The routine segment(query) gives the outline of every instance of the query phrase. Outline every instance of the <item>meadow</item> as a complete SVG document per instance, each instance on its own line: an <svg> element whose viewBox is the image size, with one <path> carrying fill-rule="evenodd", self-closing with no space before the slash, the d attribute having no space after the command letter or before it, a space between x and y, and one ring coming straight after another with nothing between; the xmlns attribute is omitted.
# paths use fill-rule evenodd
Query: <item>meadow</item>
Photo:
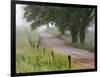
<svg viewBox="0 0 100 77"><path fill-rule="evenodd" d="M53 52L53 57L51 52L52 50L53 49L45 48L45 50L41 47L37 48L37 44L39 37L38 32L36 30L32 31L28 27L26 28L29 32L31 36L31 39L35 46L33 47L29 44L28 35L25 30L24 26L17 26L16 29L16 73L21 73L36 72L51 71L55 71L68 70L72 70L79 69L79 66L74 63L72 62L74 62L72 58L72 61L71 68L69 68L68 58L67 57L69 56L65 55L61 54L62 53Z"/></svg>

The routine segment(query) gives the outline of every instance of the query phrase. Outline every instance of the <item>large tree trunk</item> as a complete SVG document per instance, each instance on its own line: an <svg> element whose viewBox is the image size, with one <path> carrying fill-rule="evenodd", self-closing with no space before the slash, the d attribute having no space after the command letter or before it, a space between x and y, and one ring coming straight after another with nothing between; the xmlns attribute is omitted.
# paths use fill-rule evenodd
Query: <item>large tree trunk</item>
<svg viewBox="0 0 100 77"><path fill-rule="evenodd" d="M71 30L72 42L73 43L77 43L78 41L78 36L77 38L78 32L77 31L73 31Z"/></svg>
<svg viewBox="0 0 100 77"><path fill-rule="evenodd" d="M84 27L80 29L80 34L79 35L80 39L80 43L84 44L85 42L85 36L86 38L85 31L85 27Z"/></svg>

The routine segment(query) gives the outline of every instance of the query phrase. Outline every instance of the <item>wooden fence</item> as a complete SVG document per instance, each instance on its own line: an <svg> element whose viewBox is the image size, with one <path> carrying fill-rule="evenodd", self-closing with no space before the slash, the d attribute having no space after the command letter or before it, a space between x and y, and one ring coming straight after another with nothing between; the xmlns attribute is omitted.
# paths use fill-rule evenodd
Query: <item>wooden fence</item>
<svg viewBox="0 0 100 77"><path fill-rule="evenodd" d="M38 44L33 43L32 39L32 35L28 32L26 28L25 27L25 31L28 37L28 39L29 43L32 48L36 48L38 52L39 50L40 52L40 47L41 37L39 37L39 39L37 43ZM68 55L68 66L70 70L71 68L71 55ZM51 52L52 61L54 62L55 60L55 55L53 49ZM46 48L43 48L43 52L45 56L46 54L45 55L46 52Z"/></svg>

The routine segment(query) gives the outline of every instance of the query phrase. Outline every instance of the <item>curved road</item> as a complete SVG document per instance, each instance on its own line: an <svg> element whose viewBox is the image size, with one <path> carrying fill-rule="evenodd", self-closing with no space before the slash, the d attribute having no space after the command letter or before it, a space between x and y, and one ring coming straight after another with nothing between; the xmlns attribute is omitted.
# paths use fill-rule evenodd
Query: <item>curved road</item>
<svg viewBox="0 0 100 77"><path fill-rule="evenodd" d="M81 68L82 69L93 69L95 66L94 62L95 64L95 60L94 53L90 53L89 51L85 50L72 47L66 45L64 41L47 32L41 32L40 34L39 32L41 40L40 45L47 48L51 48L53 51L57 51L63 54L67 55L71 55L73 59L74 59L76 64L78 64Z"/></svg>

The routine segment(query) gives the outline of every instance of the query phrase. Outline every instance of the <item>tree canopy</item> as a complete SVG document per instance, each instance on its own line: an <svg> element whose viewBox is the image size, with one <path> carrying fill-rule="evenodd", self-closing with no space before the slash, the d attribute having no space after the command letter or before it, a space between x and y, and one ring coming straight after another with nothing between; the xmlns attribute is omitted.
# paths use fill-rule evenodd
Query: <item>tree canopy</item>
<svg viewBox="0 0 100 77"><path fill-rule="evenodd" d="M77 43L78 37L78 35L79 33L80 43L84 43L85 39L85 31L87 26L88 28L88 25L91 20L95 15L95 9L91 8L86 8L66 7L50 6L34 5L27 5L24 9L25 13L24 11L24 18L25 18L27 22L32 22L31 26L32 28L33 29L34 29L42 25L45 25L51 23L49 22L55 23L55 27L56 25L61 33L61 35L65 34L65 30L68 29L71 31L72 41L72 43Z"/></svg>

